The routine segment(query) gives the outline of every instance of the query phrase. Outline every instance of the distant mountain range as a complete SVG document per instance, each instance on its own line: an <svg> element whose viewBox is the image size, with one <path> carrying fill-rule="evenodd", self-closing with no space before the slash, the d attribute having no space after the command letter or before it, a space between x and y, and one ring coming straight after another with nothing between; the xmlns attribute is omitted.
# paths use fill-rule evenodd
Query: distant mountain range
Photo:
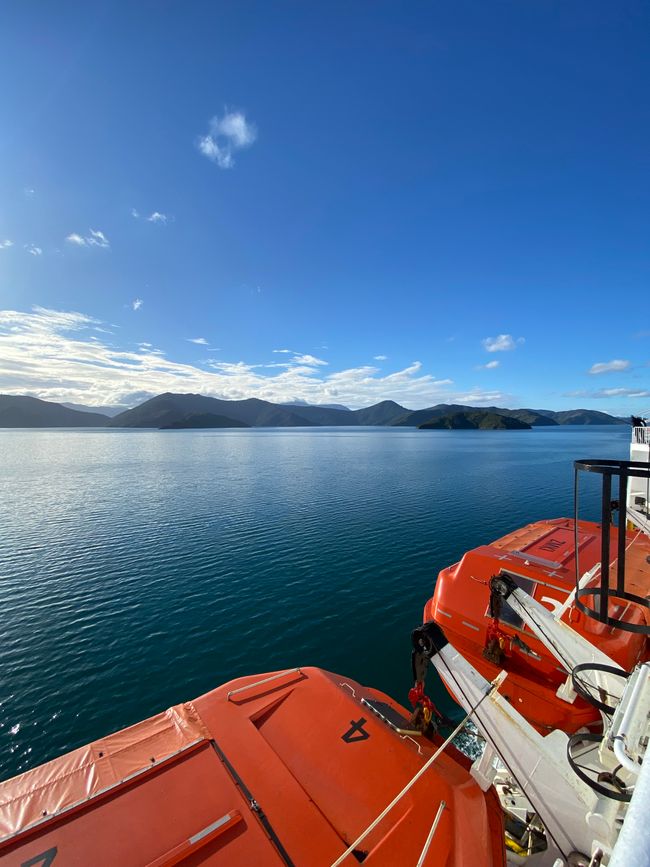
<svg viewBox="0 0 650 867"><path fill-rule="evenodd" d="M79 404L65 402L60 405L70 409L88 413L101 414L111 418L130 408L128 405L114 405L90 406Z"/></svg>
<svg viewBox="0 0 650 867"><path fill-rule="evenodd" d="M276 404L255 398L232 401L192 394L165 393L152 398L137 406L110 417L108 412L120 408L106 407L106 413L92 411L91 407L76 408L25 396L0 395L0 427L74 427L173 428L238 427L383 426L436 427L435 420L464 413L470 424L477 421L472 412L498 417L483 424L500 426L499 418L514 419L525 426L588 425L621 425L629 422L599 411L582 409L558 412L548 410L518 409L441 404L420 410L412 411L389 400L356 411L340 406L319 406L303 404Z"/></svg>
<svg viewBox="0 0 650 867"><path fill-rule="evenodd" d="M389 426L411 412L393 401L384 401L368 408L353 410L310 405L280 405L254 398L237 401L229 401L192 394L175 394L167 393L150 399L139 406L118 415L108 423L113 427L165 427L176 421L207 413L212 413L257 427L330 426Z"/></svg>
<svg viewBox="0 0 650 867"><path fill-rule="evenodd" d="M298 400L290 403L282 404L280 405L284 406L295 407L314 406L315 405L303 400ZM319 404L323 408L334 409L338 409L346 411L350 411L348 407L344 405L340 404Z"/></svg>
<svg viewBox="0 0 650 867"><path fill-rule="evenodd" d="M411 412L405 409L405 415L392 422L393 425L418 426L435 418L457 413L479 410L515 419L533 427L542 426L571 425L615 425L630 424L626 420L595 410L580 409L556 412L549 410L538 410L525 408L519 409L509 409L492 406L486 407L473 407L464 405L440 404L433 407Z"/></svg>

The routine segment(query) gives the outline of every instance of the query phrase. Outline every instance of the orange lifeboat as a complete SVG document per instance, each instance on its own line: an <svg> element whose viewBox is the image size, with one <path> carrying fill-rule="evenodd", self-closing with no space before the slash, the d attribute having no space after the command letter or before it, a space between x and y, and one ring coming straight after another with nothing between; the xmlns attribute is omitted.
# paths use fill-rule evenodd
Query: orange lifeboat
<svg viewBox="0 0 650 867"><path fill-rule="evenodd" d="M569 601L561 618L626 670L649 658L646 634L622 629L586 616L568 597L575 588L575 522L571 519L562 518L533 523L487 545L480 546L466 553L461 561L442 570L437 579L434 595L425 605L424 622L433 620L441 627L450 643L489 681L503 668L509 673L500 691L527 720L543 734L558 728L570 733L600 721L599 710L578 696L572 703L558 696L557 691L567 681L567 673L555 658L513 611L505 604L496 623L490 604L490 578L506 573L526 592L551 610L556 610ZM626 554L625 589L631 596L646 600L650 595L650 539L642 533L626 530ZM597 571L601 553L601 524L578 520L577 533L580 575ZM647 631L648 608L625 599L613 598L609 600L609 616ZM611 550L618 550L618 529L611 528ZM490 650L498 645L496 660ZM588 578L584 594L592 586ZM599 580L593 577L594 589Z"/></svg>
<svg viewBox="0 0 650 867"><path fill-rule="evenodd" d="M337 861L436 752L436 744L408 732L407 712L386 695L318 669L307 668L242 678L127 729L90 744L0 785L0 864L40 867L169 867L176 864L195 865L328 867ZM483 867L505 866L503 818L494 789L484 793L468 772L469 761L449 745L387 815L343 862L392 867L403 865L474 865L479 851ZM432 829L433 844L425 848Z"/></svg>

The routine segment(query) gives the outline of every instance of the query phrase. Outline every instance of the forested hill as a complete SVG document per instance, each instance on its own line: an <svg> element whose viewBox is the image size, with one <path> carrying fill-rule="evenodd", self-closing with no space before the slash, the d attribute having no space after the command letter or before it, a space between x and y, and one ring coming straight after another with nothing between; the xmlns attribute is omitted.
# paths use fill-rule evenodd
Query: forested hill
<svg viewBox="0 0 650 867"><path fill-rule="evenodd" d="M57 403L50 402L27 396L0 395L0 428L37 428L60 427L91 427L106 426L109 420L107 416L99 413L85 412L74 410Z"/></svg>
<svg viewBox="0 0 650 867"><path fill-rule="evenodd" d="M426 430L439 430L444 429L453 430L530 430L532 425L513 417L503 415L486 410L478 409L441 415L419 425L419 429Z"/></svg>

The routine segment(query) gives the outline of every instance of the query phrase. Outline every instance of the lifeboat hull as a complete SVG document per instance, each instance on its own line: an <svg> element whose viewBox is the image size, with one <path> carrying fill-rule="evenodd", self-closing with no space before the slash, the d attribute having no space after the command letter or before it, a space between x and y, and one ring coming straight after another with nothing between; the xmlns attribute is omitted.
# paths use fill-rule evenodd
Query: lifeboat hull
<svg viewBox="0 0 650 867"><path fill-rule="evenodd" d="M243 867L254 865L331 865L411 780L437 747L433 742L400 733L400 725L407 725L407 712L387 696L319 669L307 668L240 679L132 727L95 742L0 785L0 864L52 867L170 867L174 864ZM503 818L494 790L484 794L469 774L467 760L450 746L349 858L349 862L390 867L417 863L441 801L446 801L425 865L473 865L479 850L484 867L503 867L505 860Z"/></svg>
<svg viewBox="0 0 650 867"><path fill-rule="evenodd" d="M484 655L493 621L490 615L490 577L506 572L528 593L551 610L558 610L575 586L574 520L562 518L531 524L492 543L469 551L461 561L439 572L434 594L424 607L424 621L434 620L443 630L447 638L486 679L491 680L503 669L509 673L500 690L522 715L543 734L558 728L568 733L600 722L599 711L580 698L568 702L556 694L567 678L567 673L546 647L504 604L498 629L505 637L502 659L496 664ZM646 636L605 625L586 616L571 604L562 616L562 620L628 671L649 657ZM650 594L650 541L644 534L628 532L629 542L626 571L626 590L646 599ZM600 554L600 525L580 520L578 527L579 567L581 575L597 565ZM633 623L644 624L647 609L632 603L611 600L609 613ZM612 542L612 551L616 550L616 535Z"/></svg>

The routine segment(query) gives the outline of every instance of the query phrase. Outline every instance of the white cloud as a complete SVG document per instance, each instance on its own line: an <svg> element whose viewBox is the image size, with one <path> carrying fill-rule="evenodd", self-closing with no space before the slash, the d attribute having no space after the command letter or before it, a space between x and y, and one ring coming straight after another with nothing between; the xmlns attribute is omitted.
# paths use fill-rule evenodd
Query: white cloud
<svg viewBox="0 0 650 867"><path fill-rule="evenodd" d="M154 211L148 216L144 219L149 222L161 224L166 224L169 219L168 215L158 211ZM133 218L138 219L142 216L140 212L135 208L131 208L130 212Z"/></svg>
<svg viewBox="0 0 650 867"><path fill-rule="evenodd" d="M13 246L13 241L12 241L8 239L3 239L5 240L0 241L0 250L9 248Z"/></svg>
<svg viewBox="0 0 650 867"><path fill-rule="evenodd" d="M198 139L197 146L200 152L209 159L223 169L231 169L234 165L234 153L251 145L257 137L257 131L255 125L246 120L245 115L241 112L227 112L221 117L212 117L209 126L209 132Z"/></svg>
<svg viewBox="0 0 650 867"><path fill-rule="evenodd" d="M85 246L105 248L110 248L110 244L106 236L102 231L90 229L88 235L82 236L77 233L71 233L66 237L66 241L77 246Z"/></svg>
<svg viewBox="0 0 650 867"><path fill-rule="evenodd" d="M97 338L102 323L85 314L34 308L32 312L0 311L0 393L29 394L46 399L100 405L130 404L167 391L200 393L230 399L255 397L281 403L299 399L311 403L341 403L352 406L366 406L384 399L392 399L412 409L441 402L508 403L508 397L498 392L473 389L468 395L452 390L452 380L423 373L421 363L417 361L403 369L382 376L376 367L366 366L326 373L323 367L291 361L277 368L237 361L214 362L207 368L173 361L146 343L124 350L115 345L115 335Z"/></svg>
<svg viewBox="0 0 650 867"><path fill-rule="evenodd" d="M226 113L222 119L213 118L211 125L211 132L216 135L222 135L231 140L237 148L247 147L255 141L257 134L255 126L247 121L243 113L239 112Z"/></svg>
<svg viewBox="0 0 650 867"><path fill-rule="evenodd" d="M208 345L208 340L203 337L198 337L196 338L189 338L188 341L199 345Z"/></svg>
<svg viewBox="0 0 650 867"><path fill-rule="evenodd" d="M500 364L499 360L493 360L485 364L477 366L477 369L482 370L489 370L497 368Z"/></svg>
<svg viewBox="0 0 650 867"><path fill-rule="evenodd" d="M511 396L499 391L488 391L478 388L474 388L467 392L456 395L454 401L461 404L489 406L507 406L513 402Z"/></svg>
<svg viewBox="0 0 650 867"><path fill-rule="evenodd" d="M131 306L134 311L136 311L140 309L144 303L142 299L138 298L136 298L131 302Z"/></svg>
<svg viewBox="0 0 650 867"><path fill-rule="evenodd" d="M42 255L42 248L32 244L25 244L24 247L27 252L34 256L38 256Z"/></svg>
<svg viewBox="0 0 650 867"><path fill-rule="evenodd" d="M293 364L309 366L327 366L329 362L308 354L296 354L291 360Z"/></svg>
<svg viewBox="0 0 650 867"><path fill-rule="evenodd" d="M90 235L86 239L87 243L92 246L96 246L104 248L108 248L110 245L108 240L102 231L90 229Z"/></svg>
<svg viewBox="0 0 650 867"><path fill-rule="evenodd" d="M35 190L35 189L30 187L26 187L25 189L24 187L24 195L30 198L34 196L36 191Z"/></svg>
<svg viewBox="0 0 650 867"><path fill-rule="evenodd" d="M293 350L287 349L273 349L272 352L275 353L288 354L293 353Z"/></svg>
<svg viewBox="0 0 650 867"><path fill-rule="evenodd" d="M516 339L510 334L500 334L495 337L491 337L485 338L482 342L483 346L488 352L507 351L515 350L516 346L525 343L525 338L521 337Z"/></svg>
<svg viewBox="0 0 650 867"><path fill-rule="evenodd" d="M584 390L571 391L564 394L567 397L576 397L592 399L611 398L650 398L650 390L634 388L615 387L611 388L600 389L592 391Z"/></svg>
<svg viewBox="0 0 650 867"><path fill-rule="evenodd" d="M589 374L594 375L610 372L618 372L626 370L630 367L630 361L618 359L607 362L596 363L589 369Z"/></svg>
<svg viewBox="0 0 650 867"><path fill-rule="evenodd" d="M388 360L388 357L385 355L376 355L378 356L374 356L374 360L379 361L384 361Z"/></svg>

